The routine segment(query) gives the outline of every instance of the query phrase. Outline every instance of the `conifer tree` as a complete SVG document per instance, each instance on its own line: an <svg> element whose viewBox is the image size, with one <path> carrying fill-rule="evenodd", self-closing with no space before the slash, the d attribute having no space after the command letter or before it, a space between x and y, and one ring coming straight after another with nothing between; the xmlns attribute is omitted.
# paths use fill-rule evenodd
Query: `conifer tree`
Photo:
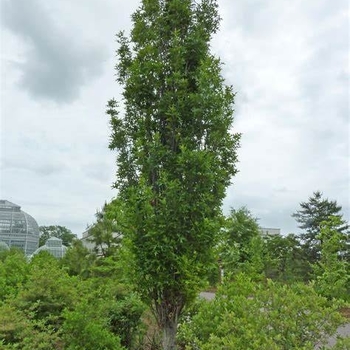
<svg viewBox="0 0 350 350"><path fill-rule="evenodd" d="M303 229L304 231L301 235L306 251L308 261L313 264L317 262L320 258L320 243L319 235L321 231L321 226L322 222L327 221L332 217L338 218L338 224L336 228L341 235L344 245L349 235L349 226L341 213L342 208L336 201L332 201L327 198L322 197L322 192L316 191L309 198L307 202L301 202L300 205L301 209L292 214L292 218L293 216L299 224L299 228Z"/></svg>
<svg viewBox="0 0 350 350"><path fill-rule="evenodd" d="M163 349L174 349L178 318L182 311L196 296L205 277L221 219L221 205L232 176L236 173L237 150L240 135L232 131L234 94L231 87L225 85L221 72L221 61L210 52L210 40L219 28L218 4L216 0L143 0L140 6L132 16L133 27L129 37L122 33L118 34L118 62L116 66L118 82L124 87L121 109L115 99L109 100L107 107L112 131L109 148L117 151L117 173L115 185L119 192L119 199L123 202L125 223L124 242L129 244L133 258L134 276L138 280L139 292L152 309L163 334Z"/></svg>

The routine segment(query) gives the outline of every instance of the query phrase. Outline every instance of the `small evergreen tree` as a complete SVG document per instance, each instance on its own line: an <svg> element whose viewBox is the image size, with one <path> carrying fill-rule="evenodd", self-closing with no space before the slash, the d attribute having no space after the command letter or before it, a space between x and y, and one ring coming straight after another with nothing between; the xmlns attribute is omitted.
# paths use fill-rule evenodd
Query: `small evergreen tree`
<svg viewBox="0 0 350 350"><path fill-rule="evenodd" d="M115 255L119 248L121 243L122 237L121 229L119 224L119 220L115 217L111 217L107 212L108 208L111 204L105 204L101 211L97 211L95 215L97 219L95 223L88 228L89 235L88 240L95 245L94 249L97 254L106 257ZM115 206L117 202L117 200L111 203Z"/></svg>
<svg viewBox="0 0 350 350"><path fill-rule="evenodd" d="M337 217L339 220L336 228L343 237L344 244L348 233L348 226L341 213L342 207L335 201L331 201L322 197L322 193L316 190L307 202L301 202L300 205L301 209L292 214L292 218L293 216L299 224L299 227L305 231L305 232L300 235L304 243L305 252L309 262L312 264L316 263L320 257L320 241L317 236L319 235L321 227L321 223L328 220L332 216Z"/></svg>

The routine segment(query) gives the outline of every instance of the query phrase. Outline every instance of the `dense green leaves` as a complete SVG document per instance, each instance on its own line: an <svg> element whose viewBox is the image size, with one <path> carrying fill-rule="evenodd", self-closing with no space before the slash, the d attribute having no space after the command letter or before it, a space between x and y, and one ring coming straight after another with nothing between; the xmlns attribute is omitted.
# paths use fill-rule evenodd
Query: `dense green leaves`
<svg viewBox="0 0 350 350"><path fill-rule="evenodd" d="M134 287L124 273L134 261L130 259L130 251L123 246L115 256L96 258L95 254L90 254L76 242L69 249L74 258L57 260L46 252L42 252L28 262L21 251L11 250L0 255L0 277L2 297L0 304L0 347L4 349L20 349L24 350L39 349L147 349L147 329L141 318L147 308L133 291ZM347 266L339 251L340 246L337 217L321 224L321 261L314 267L315 285L294 284L292 279L288 279L288 284L283 285L260 278L260 282L256 283L256 268L261 262L261 249L249 249L249 258L240 264L224 285L219 287L216 298L213 302L204 301L194 308L188 318L186 314L180 322L178 349L220 349L225 347L235 349L291 349L313 349L315 342L322 344L341 322L337 310L341 304L333 298L345 299L348 280ZM280 262L274 267L281 273L275 278L284 281L281 276L295 273L285 264L293 264L293 258L288 258L297 244L294 236L286 237L273 236L267 244L272 256L281 249L281 254L275 258ZM183 272L192 275L193 263L182 258ZM188 278L189 290L195 290L202 281ZM336 349L347 349L348 339L338 341ZM253 235L252 239L247 241L249 247L256 240L258 236ZM75 270L71 270L75 262L82 265ZM239 275L238 270L247 272ZM111 211L121 209L116 207ZM150 331L154 331L154 324Z"/></svg>
<svg viewBox="0 0 350 350"><path fill-rule="evenodd" d="M15 349L28 350L37 349L41 350L54 349L59 350L64 348L59 333L53 326L45 324L45 320L34 320L26 315L25 314L9 304L0 306L0 349Z"/></svg>
<svg viewBox="0 0 350 350"><path fill-rule="evenodd" d="M312 269L305 253L305 248L300 239L296 235L290 234L286 236L276 235L264 237L265 249L264 269L267 277L281 282L288 283L299 281L308 281Z"/></svg>
<svg viewBox="0 0 350 350"><path fill-rule="evenodd" d="M40 246L44 245L48 238L54 237L62 239L62 243L66 246L70 246L72 243L77 237L76 235L72 233L72 231L67 228L63 226L57 225L53 225L49 226L40 226L39 228L40 232L39 245Z"/></svg>
<svg viewBox="0 0 350 350"><path fill-rule="evenodd" d="M133 27L129 37L119 33L118 63L116 67L118 80L123 86L123 114L119 114L118 105L115 100L109 101L107 108L112 130L110 148L118 151L117 161L118 171L115 185L126 208L126 223L125 236L135 263L134 275L137 279L140 292L144 299L150 302L161 326L175 329L178 316L185 304L193 299L207 272L205 267L212 262L212 248L215 242L215 233L220 230L221 204L232 176L236 173L237 150L240 135L232 133L234 94L232 88L224 84L220 61L210 53L210 38L218 30L219 20L216 1L169 0L165 1L144 0L132 17Z"/></svg>
<svg viewBox="0 0 350 350"><path fill-rule="evenodd" d="M102 210L96 213L96 222L88 228L89 235L88 240L93 243L95 247L94 252L105 257L112 256L117 254L119 248L122 240L122 228L120 225L120 220L119 215L115 216L116 210L116 205L118 205L118 201L116 200L109 204L105 204ZM108 212L112 211L114 213L112 215ZM114 207L111 210L110 207Z"/></svg>
<svg viewBox="0 0 350 350"><path fill-rule="evenodd" d="M344 259L342 255L343 251L343 245L342 234L338 231L338 227L342 224L341 218L335 216L328 219L329 220L321 222L320 233L317 237L321 243L321 257L319 262L315 263L313 267L316 281L316 288L319 293L329 298L336 298L350 301L350 277L349 262Z"/></svg>
<svg viewBox="0 0 350 350"><path fill-rule="evenodd" d="M66 349L69 350L115 350L126 349L121 346L119 337L113 334L108 328L108 320L106 316L104 316L104 311L101 306L96 309L92 309L90 304L84 301L78 305L74 311L68 311L64 313L65 321L63 328L64 338L67 345Z"/></svg>
<svg viewBox="0 0 350 350"><path fill-rule="evenodd" d="M73 263L70 259L57 260L47 252L41 252L33 257L31 261L26 260L22 252L10 250L1 255L0 266L1 297L0 302L0 347L6 349L20 349L24 350L39 349L123 349L123 345L129 348L135 345L140 335L141 319L145 307L136 294L130 292L132 286L127 286L121 283L123 280L122 261L110 257L97 259L94 255L85 255L86 262L90 262L90 266L83 265L75 270L69 265ZM74 254L79 255L82 249L78 244L78 248L71 247L69 251L79 250Z"/></svg>
<svg viewBox="0 0 350 350"><path fill-rule="evenodd" d="M339 218L337 229L342 235L342 240L345 242L349 240L349 226L343 218L341 213L342 207L335 201L323 198L321 191L316 191L309 198L307 202L301 202L300 205L301 209L297 211L292 215L300 225L298 226L306 232L301 233L301 238L304 240L305 252L307 255L307 259L310 263L314 263L318 261L320 257L320 241L318 238L321 228L322 221L327 221L332 216ZM348 246L343 249L349 249ZM348 257L349 253L347 253Z"/></svg>
<svg viewBox="0 0 350 350"><path fill-rule="evenodd" d="M243 207L237 210L232 209L225 221L225 225L220 235L220 239L218 244L219 248L219 254L222 261L223 267L227 270L232 272L238 268L241 264L248 263L253 257L252 249L257 240L259 236L259 226L256 218L253 217L250 211L247 208Z"/></svg>
<svg viewBox="0 0 350 350"><path fill-rule="evenodd" d="M91 269L93 265L96 260L96 255L91 253L83 244L81 240L75 240L66 252L60 262L64 267L70 275L76 275L85 278L89 277L91 273Z"/></svg>
<svg viewBox="0 0 350 350"><path fill-rule="evenodd" d="M179 327L179 338L180 348L188 350L193 349L213 350L220 349L254 350L267 349L306 349L313 350L316 344L320 345L327 344L328 335L335 333L336 329L343 321L337 310L338 305L334 303L331 307L325 298L318 296L311 286L300 284L294 284L290 286L282 285L269 281L262 283L254 283L246 274L239 274L232 283L224 284L218 291L214 300L210 302L206 301L202 302L194 315L188 318L184 317Z"/></svg>
<svg viewBox="0 0 350 350"><path fill-rule="evenodd" d="M0 304L5 300L14 296L16 296L19 291L23 286L27 280L29 268L27 262L26 258L22 251L12 248L11 250L0 253Z"/></svg>

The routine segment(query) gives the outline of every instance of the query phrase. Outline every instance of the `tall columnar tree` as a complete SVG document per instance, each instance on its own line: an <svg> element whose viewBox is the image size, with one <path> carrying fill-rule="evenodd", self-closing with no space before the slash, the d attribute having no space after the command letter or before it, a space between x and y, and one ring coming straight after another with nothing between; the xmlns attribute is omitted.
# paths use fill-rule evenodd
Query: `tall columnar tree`
<svg viewBox="0 0 350 350"><path fill-rule="evenodd" d="M221 72L221 61L210 53L210 39L219 29L218 5L216 0L143 0L140 6L132 16L133 27L130 36L119 33L117 80L123 87L123 113L119 114L117 102L113 99L108 102L107 110L112 130L110 149L118 151L117 160L118 171L115 186L119 191L120 198L125 204L125 213L129 229L124 232L134 257L135 273L141 294L152 308L163 334L163 349L174 349L178 317L185 306L193 300L204 277L219 226L222 201L231 178L236 172L237 151L240 135L232 132L234 94L231 87L225 85Z"/></svg>
<svg viewBox="0 0 350 350"><path fill-rule="evenodd" d="M328 221L331 217L335 217L339 219L338 224L336 228L343 238L344 243L349 233L349 226L343 218L341 213L342 207L336 202L322 197L322 193L320 191L316 191L309 198L307 202L301 202L300 205L301 209L292 214L292 218L293 216L299 224L299 228L303 229L304 231L301 235L305 245L307 257L310 263L314 263L318 261L320 257L320 240L318 236L321 230L321 223L324 221Z"/></svg>

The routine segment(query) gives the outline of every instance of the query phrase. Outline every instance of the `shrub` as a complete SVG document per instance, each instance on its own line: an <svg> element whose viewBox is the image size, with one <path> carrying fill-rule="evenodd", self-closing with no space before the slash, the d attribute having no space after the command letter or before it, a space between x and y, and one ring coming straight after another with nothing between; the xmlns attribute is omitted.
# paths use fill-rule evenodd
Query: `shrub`
<svg viewBox="0 0 350 350"><path fill-rule="evenodd" d="M202 302L197 313L180 324L178 340L180 349L192 350L199 349L203 350L228 349L243 350L247 349L256 350L267 349L271 350L296 349L313 350L316 343L321 345L326 344L329 335L333 335L338 327L344 320L338 312L339 304L330 305L329 301L315 292L312 285L295 284L288 286L275 283L269 280L265 283L254 283L245 274L239 274L234 281L219 288L216 298L210 302Z"/></svg>

